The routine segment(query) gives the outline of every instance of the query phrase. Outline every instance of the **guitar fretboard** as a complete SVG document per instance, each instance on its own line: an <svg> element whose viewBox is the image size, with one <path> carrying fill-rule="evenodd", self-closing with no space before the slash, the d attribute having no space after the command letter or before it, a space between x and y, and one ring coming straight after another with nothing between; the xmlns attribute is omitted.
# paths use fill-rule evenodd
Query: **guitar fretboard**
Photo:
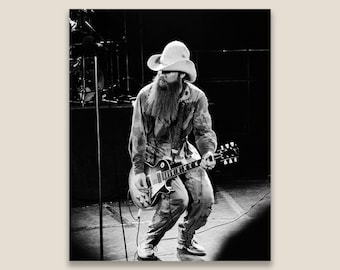
<svg viewBox="0 0 340 270"><path fill-rule="evenodd" d="M183 164L162 172L157 177L159 182L164 181L166 181L175 177L179 175L183 174L200 166L202 159L201 159L194 161L187 164ZM219 150L214 154L214 159L216 160L220 160L224 165L233 163L238 162L238 148L235 146L232 147L222 148Z"/></svg>
<svg viewBox="0 0 340 270"><path fill-rule="evenodd" d="M200 166L201 160L202 159L195 161L194 161L190 163L181 165L178 166L168 170L162 172L161 175L162 180L164 181L168 180L177 176L185 173Z"/></svg>

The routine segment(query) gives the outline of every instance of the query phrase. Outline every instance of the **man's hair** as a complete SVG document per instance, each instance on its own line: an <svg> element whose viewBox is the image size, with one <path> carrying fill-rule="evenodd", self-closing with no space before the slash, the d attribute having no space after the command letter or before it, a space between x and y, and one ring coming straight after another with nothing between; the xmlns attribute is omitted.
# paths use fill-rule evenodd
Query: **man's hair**
<svg viewBox="0 0 340 270"><path fill-rule="evenodd" d="M185 74L185 76L183 78L182 82L184 82L184 80L189 80L189 75L188 74L184 72L180 72L180 74Z"/></svg>
<svg viewBox="0 0 340 270"><path fill-rule="evenodd" d="M177 118L178 106L180 81L179 80L171 84L168 84L165 89L161 88L158 83L159 79L159 74L157 74L153 80L153 81L149 95L147 99L148 106L146 112L148 114L154 117L169 123L173 121ZM177 78L180 78L179 73Z"/></svg>

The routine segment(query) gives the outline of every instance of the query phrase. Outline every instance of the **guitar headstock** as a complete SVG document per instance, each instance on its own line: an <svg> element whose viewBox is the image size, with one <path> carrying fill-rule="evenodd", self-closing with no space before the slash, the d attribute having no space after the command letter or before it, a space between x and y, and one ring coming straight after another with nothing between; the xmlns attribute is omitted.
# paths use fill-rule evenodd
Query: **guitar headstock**
<svg viewBox="0 0 340 270"><path fill-rule="evenodd" d="M239 161L239 149L236 143L234 142L230 142L220 146L216 151L215 155L215 159L218 160L225 165L229 164L236 163Z"/></svg>

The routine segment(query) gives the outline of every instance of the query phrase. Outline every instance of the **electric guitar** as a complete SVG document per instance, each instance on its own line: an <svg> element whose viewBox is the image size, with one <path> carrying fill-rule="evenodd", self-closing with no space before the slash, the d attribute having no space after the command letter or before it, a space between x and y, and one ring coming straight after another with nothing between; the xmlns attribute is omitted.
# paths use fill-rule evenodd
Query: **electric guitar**
<svg viewBox="0 0 340 270"><path fill-rule="evenodd" d="M129 190L131 198L135 205L140 208L144 208L153 207L157 202L161 194L168 194L173 192L171 185L171 180L177 176L183 174L200 166L201 159L185 164L175 164L171 166L167 160L163 159L153 166L147 163L145 163L144 169L148 186L148 193L140 192L135 185L137 179L132 168L129 175ZM214 159L226 165L238 162L239 158L239 150L235 142L230 142L222 146L221 145L214 155Z"/></svg>

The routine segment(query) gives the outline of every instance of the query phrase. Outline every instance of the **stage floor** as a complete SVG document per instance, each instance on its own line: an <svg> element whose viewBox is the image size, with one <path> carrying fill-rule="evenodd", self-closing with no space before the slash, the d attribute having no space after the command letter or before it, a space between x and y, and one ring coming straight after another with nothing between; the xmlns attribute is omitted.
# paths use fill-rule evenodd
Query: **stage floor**
<svg viewBox="0 0 340 270"><path fill-rule="evenodd" d="M255 260L266 261L270 260L270 182L267 180L229 183L218 182L215 186L215 205L206 225L197 232L196 238L207 250L207 256L193 256L177 250L177 223L172 229L168 231L155 250L155 255L162 261L204 261L227 260ZM105 261L138 261L136 252L137 248L137 241L141 242L155 210L143 210L141 214L140 223L136 220L138 209L130 202L103 202L103 251ZM70 260L100 260L99 205L88 205L71 209L70 232ZM122 215L123 227L121 223L120 211ZM125 233L125 242L123 236Z"/></svg>

